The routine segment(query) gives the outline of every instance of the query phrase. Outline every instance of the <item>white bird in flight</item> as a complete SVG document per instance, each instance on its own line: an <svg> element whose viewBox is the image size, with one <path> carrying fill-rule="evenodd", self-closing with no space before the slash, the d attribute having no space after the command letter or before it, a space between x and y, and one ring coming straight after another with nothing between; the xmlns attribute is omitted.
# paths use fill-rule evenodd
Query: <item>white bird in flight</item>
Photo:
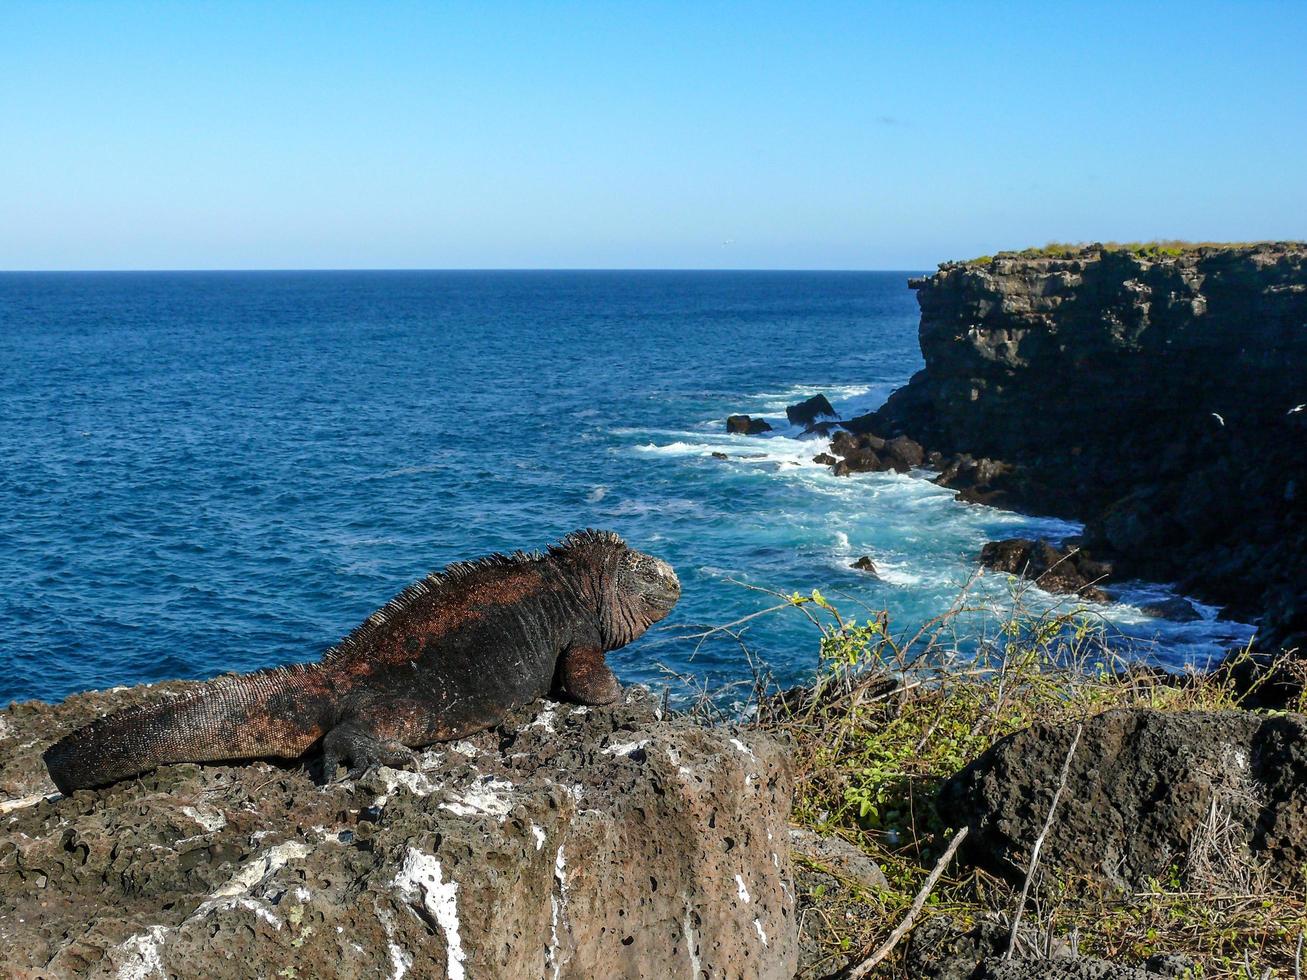
<svg viewBox="0 0 1307 980"><path fill-rule="evenodd" d="M1291 415L1304 411L1307 407L1307 403L1303 403L1305 404L1300 404L1293 408L1289 410L1286 414Z"/></svg>
<svg viewBox="0 0 1307 980"><path fill-rule="evenodd" d="M1218 422L1221 426L1225 426L1225 420L1220 414L1213 412L1212 415Z"/></svg>

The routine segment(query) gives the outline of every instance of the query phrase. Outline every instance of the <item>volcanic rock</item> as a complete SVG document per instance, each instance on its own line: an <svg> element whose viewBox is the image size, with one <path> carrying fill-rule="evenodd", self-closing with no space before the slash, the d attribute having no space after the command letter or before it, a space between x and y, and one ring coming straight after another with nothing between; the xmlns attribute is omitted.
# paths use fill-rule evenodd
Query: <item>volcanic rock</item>
<svg viewBox="0 0 1307 980"><path fill-rule="evenodd" d="M417 772L375 768L358 779L318 788L301 767L268 765L171 765L107 789L58 797L38 757L48 743L97 715L177 688L164 685L78 695L59 705L17 704L0 716L0 941L6 972L24 976L189 976L473 977L730 976L791 978L798 958L787 832L790 784L785 753L766 737L749 729L708 729L676 716L663 718L655 698L630 688L623 703L605 709L541 702L513 713L498 729L423 751Z"/></svg>
<svg viewBox="0 0 1307 980"><path fill-rule="evenodd" d="M1307 577L1307 457L1304 449L1307 391L1307 246L1300 242L1224 246L1057 248L942 265L936 274L912 281L921 310L920 343L925 366L876 413L846 422L848 428L888 435L908 433L935 451L1003 461L1013 469L999 481L974 479L967 497L1084 521L1087 545L1112 556L1124 576L1182 582L1184 589L1240 617L1263 616L1258 640L1265 650L1288 649L1307 633L1290 625L1303 605L1271 601L1272 594L1288 589L1297 597Z"/></svg>
<svg viewBox="0 0 1307 980"><path fill-rule="evenodd" d="M752 418L748 415L729 415L726 421L726 431L731 434L757 435L771 430L773 428L765 420Z"/></svg>
<svg viewBox="0 0 1307 980"><path fill-rule="evenodd" d="M835 418L837 414L827 399L823 394L817 394L804 401L786 408L786 415L788 420L792 425L803 426L810 426L820 417L825 416Z"/></svg>
<svg viewBox="0 0 1307 980"><path fill-rule="evenodd" d="M1185 888L1243 893L1266 880L1296 881L1307 855L1307 717L1295 713L1274 717L1244 712L1166 712L1143 709L1117 709L1086 720L1041 856L1042 882L1077 879L1113 889L1136 891L1176 874ZM1002 739L943 786L938 805L951 823L971 827L964 851L970 861L1017 882L1024 877L1031 848L1045 822L1073 737L1073 725L1041 723Z"/></svg>
<svg viewBox="0 0 1307 980"><path fill-rule="evenodd" d="M1027 578L1048 592L1074 594L1087 599L1102 602L1108 601L1109 595L1097 585L1111 574L1112 566L1108 563L1093 560L1077 547L1056 547L1045 541L1018 538L986 543L982 549L978 560L987 568Z"/></svg>

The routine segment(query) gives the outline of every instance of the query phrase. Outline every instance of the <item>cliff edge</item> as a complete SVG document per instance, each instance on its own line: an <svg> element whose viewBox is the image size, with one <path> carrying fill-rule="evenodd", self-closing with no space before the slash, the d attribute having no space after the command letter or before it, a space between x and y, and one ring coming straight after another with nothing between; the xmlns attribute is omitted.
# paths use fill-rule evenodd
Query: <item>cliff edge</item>
<svg viewBox="0 0 1307 980"><path fill-rule="evenodd" d="M878 411L850 426L887 436L906 434L939 453L967 453L1011 464L1001 486L1004 501L1019 508L1086 521L1086 544L1117 559L1118 573L1170 581L1243 617L1262 616L1262 648L1307 646L1307 355L1307 246L1300 242L1222 246L1107 246L1059 247L942 264L936 274L911 281L921 307L920 344L926 365Z"/></svg>

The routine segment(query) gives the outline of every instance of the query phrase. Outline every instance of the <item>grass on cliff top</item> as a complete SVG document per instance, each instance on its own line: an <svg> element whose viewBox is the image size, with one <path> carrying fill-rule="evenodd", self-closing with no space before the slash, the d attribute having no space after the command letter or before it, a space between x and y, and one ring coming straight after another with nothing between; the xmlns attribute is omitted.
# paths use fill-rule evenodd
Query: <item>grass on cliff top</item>
<svg viewBox="0 0 1307 980"><path fill-rule="evenodd" d="M819 641L819 669L811 689L781 693L757 664L750 709L758 726L791 741L796 782L793 822L820 834L842 837L876 860L891 886L875 896L857 887L839 889L840 895L805 895L801 907L809 933L821 938L829 974L851 957L855 963L881 944L901 921L955 830L933 804L938 787L999 739L1039 721L1072 723L1113 708L1144 707L1167 711L1238 709L1241 699L1227 680L1192 672L1182 682L1123 660L1103 621L1078 608L1034 614L1023 607L1023 585L1013 580L1010 605L979 610L963 592L951 609L910 636L895 637L885 612L860 621L849 619L821 594L780 596L776 609L791 608L810 619ZM1292 976L1297 944L1307 922L1302 883L1292 893L1230 888L1227 881L1196 889L1192 875L1183 883L1178 871L1140 896L1106 896L1088 888L1069 887L1055 904L1028 903L1022 922L1050 939L1075 936L1080 953L1129 962L1162 953L1181 953L1194 963L1190 976L1209 978ZM960 925L1010 921L1018 896L1010 883L953 864L933 891L917 926L933 916L947 916ZM979 635L958 636L962 613L979 611L987 617ZM907 976L901 943L876 976ZM723 710L705 699L702 706L709 714Z"/></svg>
<svg viewBox="0 0 1307 980"><path fill-rule="evenodd" d="M962 265L984 265L993 262L995 258L1083 258L1102 252L1121 252L1152 259L1175 257L1204 250L1224 250L1247 249L1275 243L1267 242L1198 242L1179 240L1155 240L1143 242L1068 243L1051 242L1041 247L1002 251L992 255L984 255L956 263Z"/></svg>

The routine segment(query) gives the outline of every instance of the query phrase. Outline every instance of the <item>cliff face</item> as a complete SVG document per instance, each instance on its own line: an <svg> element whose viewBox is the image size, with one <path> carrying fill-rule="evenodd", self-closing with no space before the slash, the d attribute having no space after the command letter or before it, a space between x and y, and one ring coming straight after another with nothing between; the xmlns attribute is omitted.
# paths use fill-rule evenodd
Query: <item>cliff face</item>
<svg viewBox="0 0 1307 980"><path fill-rule="evenodd" d="M927 366L863 424L885 436L903 432L942 453L966 452L1015 464L1005 492L1017 506L1085 520L1090 544L1116 555L1124 572L1180 581L1186 588L1248 616L1268 611L1277 643L1303 631L1307 569L1304 558L1307 493L1307 409L1292 411L1307 399L1307 245L1265 244L1245 247L1195 248L1175 255L1089 247L1057 256L1011 254L984 261L944 264L935 275L913 281L921 308L920 343Z"/></svg>
<svg viewBox="0 0 1307 980"><path fill-rule="evenodd" d="M40 750L57 737L102 712L165 694L177 685L80 694L59 705L17 704L0 714L0 974L38 977L236 977L583 978L613 976L791 978L799 947L787 833L791 786L784 749L756 730L704 728L677 716L663 717L654 698L633 688L618 706L589 709L543 701L515 712L500 728L423 751L419 772L382 769L327 787L316 787L301 768L266 765L172 765L104 790L59 797L40 763Z"/></svg>

